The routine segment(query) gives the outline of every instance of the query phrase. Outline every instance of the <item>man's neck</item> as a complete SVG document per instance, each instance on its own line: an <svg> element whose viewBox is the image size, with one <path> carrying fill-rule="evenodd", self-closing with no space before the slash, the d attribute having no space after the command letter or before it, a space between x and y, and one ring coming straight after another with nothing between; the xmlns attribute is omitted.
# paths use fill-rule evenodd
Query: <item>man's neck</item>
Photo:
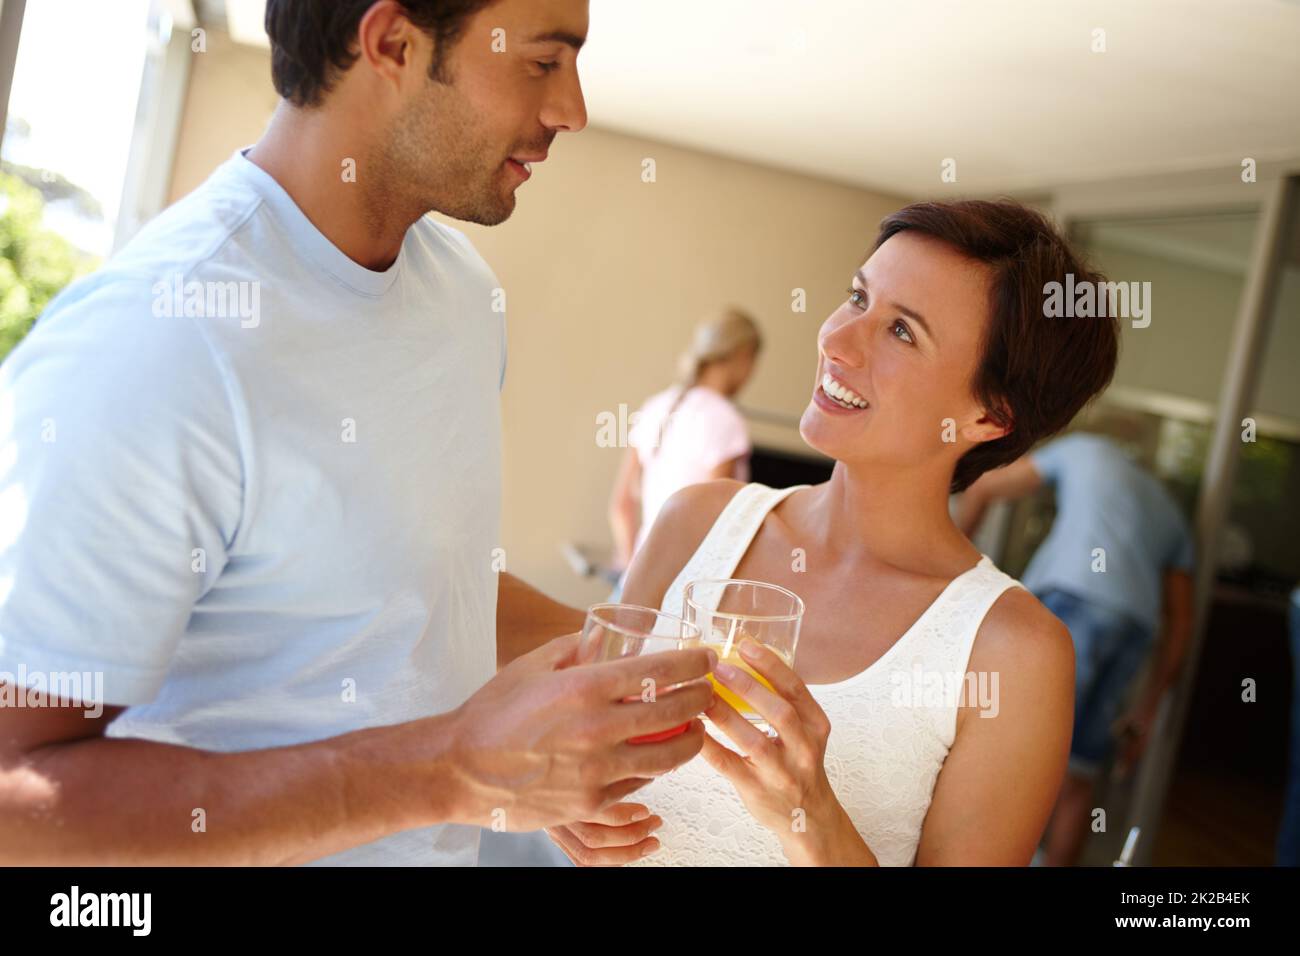
<svg viewBox="0 0 1300 956"><path fill-rule="evenodd" d="M327 112L295 108L282 100L261 140L247 153L247 158L276 180L313 225L345 255L367 269L383 271L393 264L412 221L398 221L384 211L391 210L376 191L382 178L374 169L362 168L367 137L360 131L341 134ZM355 176L347 176L349 159Z"/></svg>

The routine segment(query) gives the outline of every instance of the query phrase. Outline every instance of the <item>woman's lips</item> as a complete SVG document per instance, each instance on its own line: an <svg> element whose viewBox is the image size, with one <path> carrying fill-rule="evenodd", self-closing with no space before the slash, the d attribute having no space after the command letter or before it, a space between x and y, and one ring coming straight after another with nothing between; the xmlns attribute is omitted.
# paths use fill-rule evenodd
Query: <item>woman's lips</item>
<svg viewBox="0 0 1300 956"><path fill-rule="evenodd" d="M814 391L813 399L815 404L829 414L850 415L860 414L868 409L864 409L847 407L838 403L825 393L819 382Z"/></svg>

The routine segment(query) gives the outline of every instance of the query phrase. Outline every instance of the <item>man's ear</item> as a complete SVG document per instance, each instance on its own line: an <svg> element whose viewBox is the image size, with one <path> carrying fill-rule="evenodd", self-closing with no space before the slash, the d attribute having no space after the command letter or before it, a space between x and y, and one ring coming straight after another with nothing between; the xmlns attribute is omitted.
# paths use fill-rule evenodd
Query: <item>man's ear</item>
<svg viewBox="0 0 1300 956"><path fill-rule="evenodd" d="M422 58L421 45L424 41L423 35L410 21L398 3L375 3L363 16L358 25L357 41L359 58L369 64L376 74L395 89L400 87L403 69Z"/></svg>

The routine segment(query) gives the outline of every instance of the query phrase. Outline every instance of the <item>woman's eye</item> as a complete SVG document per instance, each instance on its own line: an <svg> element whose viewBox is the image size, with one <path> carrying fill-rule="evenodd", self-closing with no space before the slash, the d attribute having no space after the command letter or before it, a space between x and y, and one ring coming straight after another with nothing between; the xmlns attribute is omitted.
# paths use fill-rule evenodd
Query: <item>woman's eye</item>
<svg viewBox="0 0 1300 956"><path fill-rule="evenodd" d="M537 64L546 74L551 72L559 67L559 61L537 61Z"/></svg>
<svg viewBox="0 0 1300 956"><path fill-rule="evenodd" d="M855 306L860 307L865 306L865 298L863 294L860 290L850 288L848 301Z"/></svg>
<svg viewBox="0 0 1300 956"><path fill-rule="evenodd" d="M913 343L914 341L909 329L901 320L896 320L890 330L895 334L895 336L908 343ZM901 329L901 336L899 333Z"/></svg>

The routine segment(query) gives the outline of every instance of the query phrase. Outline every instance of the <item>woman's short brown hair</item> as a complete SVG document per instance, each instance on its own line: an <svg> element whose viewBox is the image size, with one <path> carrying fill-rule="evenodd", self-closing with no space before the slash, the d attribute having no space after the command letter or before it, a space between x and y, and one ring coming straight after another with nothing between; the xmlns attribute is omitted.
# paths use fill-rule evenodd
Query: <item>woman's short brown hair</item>
<svg viewBox="0 0 1300 956"><path fill-rule="evenodd" d="M977 445L958 460L950 487L956 494L985 472L1015 461L1042 439L1064 428L1084 406L1108 386L1118 359L1119 327L1115 316L1080 318L1048 317L1045 305L1048 282L1066 283L1066 274L1073 274L1076 288L1085 282L1102 283L1105 277L1091 269L1045 216L1019 202L1007 199L918 202L883 218L873 251L899 232L911 231L941 240L969 258L987 265L990 271L990 320L981 345L981 354L972 382L972 392L998 424L1012 427L1006 436Z"/></svg>

